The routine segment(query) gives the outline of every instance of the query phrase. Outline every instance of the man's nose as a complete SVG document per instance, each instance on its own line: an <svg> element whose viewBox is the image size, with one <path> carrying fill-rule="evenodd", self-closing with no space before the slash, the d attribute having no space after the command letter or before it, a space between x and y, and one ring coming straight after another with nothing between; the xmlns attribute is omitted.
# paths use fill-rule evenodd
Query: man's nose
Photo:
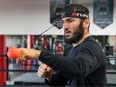
<svg viewBox="0 0 116 87"><path fill-rule="evenodd" d="M69 25L68 27L68 23L64 22L66 23L63 23L63 29L68 29Z"/></svg>

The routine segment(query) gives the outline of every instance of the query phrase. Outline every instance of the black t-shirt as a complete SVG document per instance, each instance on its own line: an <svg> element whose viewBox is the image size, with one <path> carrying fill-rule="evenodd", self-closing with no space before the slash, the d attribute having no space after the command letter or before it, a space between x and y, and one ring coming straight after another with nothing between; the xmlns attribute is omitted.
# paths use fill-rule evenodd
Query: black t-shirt
<svg viewBox="0 0 116 87"><path fill-rule="evenodd" d="M43 50L40 55L40 60L48 65L54 69L57 73L58 74L54 74L49 84L49 85L54 86L62 86L66 85L69 80L69 86L102 86L106 86L106 58L104 52L102 51L102 47L90 36L89 35L81 44L71 48L67 53L68 53L67 57L63 56L56 55L49 52Z"/></svg>

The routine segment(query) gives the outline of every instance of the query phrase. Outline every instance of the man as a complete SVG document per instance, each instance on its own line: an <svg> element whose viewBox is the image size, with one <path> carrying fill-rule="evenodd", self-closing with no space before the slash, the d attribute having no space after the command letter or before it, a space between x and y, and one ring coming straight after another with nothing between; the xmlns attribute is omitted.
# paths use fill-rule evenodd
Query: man
<svg viewBox="0 0 116 87"><path fill-rule="evenodd" d="M80 4L69 4L64 8L62 17L64 33L65 37L65 42L69 44L72 44L73 48L72 46L69 51L67 50L66 49L66 54L63 56L61 56L56 54L52 54L51 52L44 50L36 50L23 48L19 49L22 51L22 55L18 58L17 62L22 61L20 60L25 60L29 58L36 58L43 62L44 63L40 65L37 73L40 77L45 78L46 78L46 83L47 83L52 86L63 86L68 85L71 87L79 86L83 87L90 86L106 86L106 58L101 46L90 36L89 31L90 22L89 17L89 10L84 6ZM52 72L55 71L55 73Z"/></svg>

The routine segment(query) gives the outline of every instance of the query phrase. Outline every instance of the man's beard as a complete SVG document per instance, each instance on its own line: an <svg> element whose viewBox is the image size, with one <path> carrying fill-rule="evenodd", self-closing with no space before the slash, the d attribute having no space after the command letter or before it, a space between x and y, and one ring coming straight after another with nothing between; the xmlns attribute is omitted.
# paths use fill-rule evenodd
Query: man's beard
<svg viewBox="0 0 116 87"><path fill-rule="evenodd" d="M78 31L73 32L73 37L71 38L66 38L66 36L64 36L64 40L66 44L70 44L75 43L81 40L84 34L84 30L82 26L82 23L81 23L78 29L76 30Z"/></svg>

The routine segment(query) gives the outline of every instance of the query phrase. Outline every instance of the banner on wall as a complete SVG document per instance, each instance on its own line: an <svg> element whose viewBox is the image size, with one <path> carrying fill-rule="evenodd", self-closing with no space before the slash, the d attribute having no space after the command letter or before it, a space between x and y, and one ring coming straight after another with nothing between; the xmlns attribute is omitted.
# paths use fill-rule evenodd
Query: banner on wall
<svg viewBox="0 0 116 87"><path fill-rule="evenodd" d="M103 29L107 27L108 25L112 24L113 20L113 0L94 0L93 7L93 15L94 19L93 17L93 22L101 28Z"/></svg>
<svg viewBox="0 0 116 87"><path fill-rule="evenodd" d="M61 20L62 10L65 5L69 4L69 0L50 0L50 23L57 27L59 29L63 28L62 27L62 24Z"/></svg>

